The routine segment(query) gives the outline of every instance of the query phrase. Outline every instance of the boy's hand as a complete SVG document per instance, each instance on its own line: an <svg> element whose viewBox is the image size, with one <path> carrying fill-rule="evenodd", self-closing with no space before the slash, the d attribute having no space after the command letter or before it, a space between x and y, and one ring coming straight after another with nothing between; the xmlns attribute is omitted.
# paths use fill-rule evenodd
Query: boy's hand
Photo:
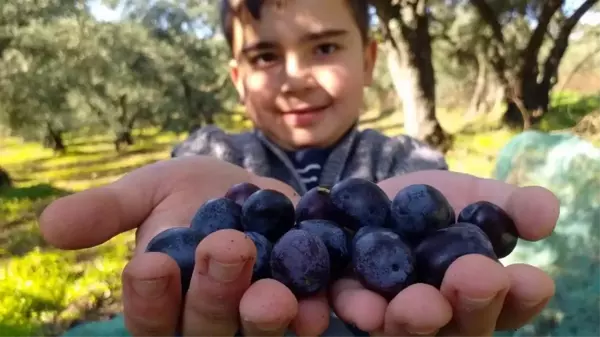
<svg viewBox="0 0 600 337"><path fill-rule="evenodd" d="M222 196L230 186L240 182L249 181L263 188L275 189L285 193L295 204L297 197L291 187L275 180L255 177L241 168L210 157L195 156L174 159L149 165L136 170L116 182L103 187L92 189L57 200L45 209L40 219L42 233L49 243L63 249L80 249L98 245L125 231L137 228L135 254L122 273L124 316L127 328L133 336L175 336L178 319L183 317L182 336L233 336L240 327L247 336L282 335L290 324L297 326L296 331L303 334L316 335L328 326L329 308L325 295L297 302L291 291L281 284L272 280L264 280L250 285L253 261L257 251L252 241L245 239L244 234L236 231L223 231L212 234L202 241L196 252L197 264L187 295L185 306L181 306L179 272L177 264L167 256L159 253L144 253L147 243L158 233L171 227L188 226L198 207L208 199Z"/></svg>
<svg viewBox="0 0 600 337"><path fill-rule="evenodd" d="M518 329L540 313L554 294L555 288L553 280L541 270L527 264L516 264L505 267L483 256L469 255L458 259L448 270L440 290L424 284L417 284L409 287L396 296L389 304L380 296L365 289L355 280L345 279L338 281L332 289L333 307L340 318L371 334L397 336L424 335L473 336L491 336L495 330ZM392 199L400 189L410 184L421 183L429 184L440 190L450 201L457 213L468 204L480 200L487 200L500 206L513 217L522 239L533 241L543 239L553 232L559 213L559 202L553 194L546 190L538 187L521 188L498 181L476 178L472 176L444 171L421 171L386 180L379 184Z"/></svg>
<svg viewBox="0 0 600 337"><path fill-rule="evenodd" d="M122 179L105 187L90 190L57 200L46 209L40 219L42 232L49 243L64 249L77 249L95 246L127 230L138 228L135 255L123 272L124 312L127 326L134 336L173 336L180 313L183 318L183 335L233 335L239 326L246 335L281 335L289 325L299 335L320 335L329 324L329 308L325 295L298 302L287 288L271 279L250 285L251 262L256 252L254 246L239 233L232 231L217 232L203 241L197 251L198 264L187 296L188 300L181 314L179 275L177 265L166 256L154 253L141 254L152 237L164 229L176 226L187 226L199 205L208 199L223 195L231 185L244 181L250 181L264 188L273 188L285 193L295 202L298 198L290 187L273 179L258 178L237 167L211 158L196 156L165 161L138 169ZM341 280L333 287L331 300L340 318L374 334L435 333L444 326L441 333L455 335L490 335L496 329L517 328L539 312L553 294L554 284L548 276L533 267L522 265L503 267L477 256L467 256L456 262L450 269L440 292L424 285L415 285L402 292L389 305L377 295L366 290L353 280ZM484 180L445 171L414 173L383 182L379 185L391 196L408 184L424 182L439 188L459 211L468 202L485 199L503 206L514 218L523 238L533 240L545 237L553 230L558 214L558 202L548 191L534 188L517 188L500 182ZM221 264L206 264L208 256ZM475 303L462 302L462 297L471 297ZM479 300L492 297L491 304ZM221 276L222 282L210 275ZM241 270L232 266L241 263Z"/></svg>

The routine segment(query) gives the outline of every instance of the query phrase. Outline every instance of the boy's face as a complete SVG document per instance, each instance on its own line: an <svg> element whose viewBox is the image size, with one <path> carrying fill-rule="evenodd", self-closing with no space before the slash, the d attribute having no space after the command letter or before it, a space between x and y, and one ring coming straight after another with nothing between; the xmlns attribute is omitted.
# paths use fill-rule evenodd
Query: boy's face
<svg viewBox="0 0 600 337"><path fill-rule="evenodd" d="M280 10L270 1L266 1L262 8L260 21L256 21L246 12L239 22L235 18L233 28L234 36L233 47L234 59L231 70L232 79L244 103L250 119L268 136L281 146L289 150L307 147L327 147L336 142L359 117L363 102L363 87L371 83L373 67L376 56L376 45L372 42L365 46L346 0L287 0Z"/></svg>

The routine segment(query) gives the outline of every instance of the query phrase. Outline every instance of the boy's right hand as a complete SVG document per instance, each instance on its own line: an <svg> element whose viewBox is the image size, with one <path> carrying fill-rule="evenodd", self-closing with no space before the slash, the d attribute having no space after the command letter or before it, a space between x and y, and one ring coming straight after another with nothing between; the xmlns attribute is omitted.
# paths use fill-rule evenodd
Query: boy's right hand
<svg viewBox="0 0 600 337"><path fill-rule="evenodd" d="M186 298L185 306L181 306L179 272L177 264L163 253L143 253L148 242L158 233L171 227L188 226L197 208L208 199L223 196L228 187L241 182L251 182L263 188L275 189L286 194L296 204L298 197L292 188L276 180L257 177L238 167L210 157L193 156L159 162L136 170L114 183L58 199L44 210L40 219L41 230L47 242L61 249L80 249L96 246L123 232L137 228L135 253L122 274L124 316L127 328L133 336L174 336L180 316L182 319L182 336L233 336L239 327L246 336L282 335L289 325L299 335L318 335L329 325L329 308L325 295L298 302L290 291L280 283L272 280L265 280L250 284L253 263L257 249L241 232L223 231L212 234L202 241L196 252L197 263Z"/></svg>

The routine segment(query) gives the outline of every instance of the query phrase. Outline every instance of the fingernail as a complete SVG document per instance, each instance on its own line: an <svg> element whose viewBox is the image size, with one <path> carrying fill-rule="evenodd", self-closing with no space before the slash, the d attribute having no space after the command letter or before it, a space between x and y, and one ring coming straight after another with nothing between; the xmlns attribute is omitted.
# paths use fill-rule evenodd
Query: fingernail
<svg viewBox="0 0 600 337"><path fill-rule="evenodd" d="M211 258L208 264L208 272L209 276L220 282L230 282L236 280L240 275L244 267L245 263L225 264L217 261Z"/></svg>
<svg viewBox="0 0 600 337"><path fill-rule="evenodd" d="M136 293L140 296L146 298L156 298L162 296L166 292L167 288L168 278L155 278L157 279L143 280L137 280L132 283L133 288Z"/></svg>
<svg viewBox="0 0 600 337"><path fill-rule="evenodd" d="M542 300L537 300L523 301L521 305L523 309L530 309L535 307L539 305L545 301L546 299Z"/></svg>
<svg viewBox="0 0 600 337"><path fill-rule="evenodd" d="M465 296L461 297L461 306L466 310L478 310L483 309L490 305L493 300L495 296L496 295L486 298L473 298L467 297Z"/></svg>

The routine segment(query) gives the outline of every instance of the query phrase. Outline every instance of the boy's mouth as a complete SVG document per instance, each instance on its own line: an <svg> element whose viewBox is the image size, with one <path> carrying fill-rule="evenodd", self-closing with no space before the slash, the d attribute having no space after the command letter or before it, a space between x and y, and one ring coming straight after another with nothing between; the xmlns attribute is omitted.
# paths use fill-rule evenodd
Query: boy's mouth
<svg viewBox="0 0 600 337"><path fill-rule="evenodd" d="M330 106L330 104L325 104L327 105L314 106L310 106L293 109L285 111L284 114L303 114L314 113L319 112L324 110Z"/></svg>
<svg viewBox="0 0 600 337"><path fill-rule="evenodd" d="M305 127L310 126L320 121L322 117L325 110L330 107L330 103L326 105L305 107L289 110L284 112L283 117L287 124L296 127Z"/></svg>

